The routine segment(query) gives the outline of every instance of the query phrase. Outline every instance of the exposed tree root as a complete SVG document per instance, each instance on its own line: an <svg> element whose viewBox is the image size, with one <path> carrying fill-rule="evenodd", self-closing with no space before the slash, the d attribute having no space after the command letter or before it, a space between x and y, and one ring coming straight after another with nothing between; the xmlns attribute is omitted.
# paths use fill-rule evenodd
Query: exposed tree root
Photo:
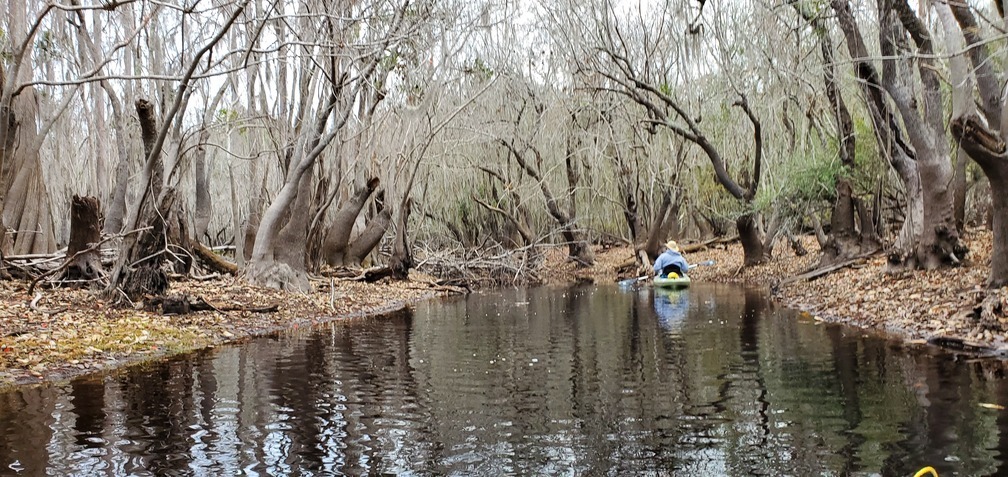
<svg viewBox="0 0 1008 477"><path fill-rule="evenodd" d="M259 264L250 265L246 270L246 277L250 282L259 286L280 290L306 293L311 291L311 285L306 273L297 271L285 263L273 261Z"/></svg>

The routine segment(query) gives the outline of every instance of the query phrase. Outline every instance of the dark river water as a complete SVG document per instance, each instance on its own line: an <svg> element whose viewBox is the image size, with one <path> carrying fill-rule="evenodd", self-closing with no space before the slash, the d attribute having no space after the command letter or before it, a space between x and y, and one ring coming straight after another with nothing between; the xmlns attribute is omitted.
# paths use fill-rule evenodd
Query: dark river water
<svg viewBox="0 0 1008 477"><path fill-rule="evenodd" d="M910 475L927 464L943 475L1008 475L1008 413L988 404L1008 404L1008 383L992 363L959 358L925 347L906 347L842 327L822 325L770 304L762 293L729 286L704 285L679 293L615 287L513 290L421 305L383 317L347 321L65 383L17 390L0 396L0 474L36 475L652 475Z"/></svg>

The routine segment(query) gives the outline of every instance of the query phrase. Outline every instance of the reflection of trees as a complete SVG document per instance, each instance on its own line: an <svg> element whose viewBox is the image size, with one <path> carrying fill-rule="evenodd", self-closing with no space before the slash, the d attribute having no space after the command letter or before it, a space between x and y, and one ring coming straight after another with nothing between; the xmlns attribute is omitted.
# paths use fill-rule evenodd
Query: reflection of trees
<svg viewBox="0 0 1008 477"><path fill-rule="evenodd" d="M100 378L91 377L73 381L70 386L70 393L73 406L73 412L77 415L74 422L75 438L75 443L80 446L91 447L97 447L95 439L101 437L104 430L105 420L104 384Z"/></svg>
<svg viewBox="0 0 1008 477"><path fill-rule="evenodd" d="M125 407L122 411L123 415L124 436L130 443L123 451L141 458L130 460L123 469L129 473L148 471L156 475L175 474L185 469L188 461L191 417L194 407L193 396L194 360L175 359L165 362L150 365L144 369L137 369L122 376L119 383Z"/></svg>
<svg viewBox="0 0 1008 477"><path fill-rule="evenodd" d="M898 452L885 458L883 473L894 474L913 472L920 461L937 457L944 460L934 465L941 474L950 473L955 467L961 475L1004 475L995 471L995 459L1004 460L1008 455L988 450L998 446L997 418L991 411L980 408L979 403L993 398L985 397L986 378L981 371L979 363L962 360L939 360L928 353L921 353L912 360L906 360L908 384L915 392L916 403L908 420L904 423L906 437L891 444L891 450Z"/></svg>
<svg viewBox="0 0 1008 477"><path fill-rule="evenodd" d="M978 408L978 402L1007 402L1005 380L992 381L976 363L938 359L926 353L896 350L883 339L852 339L845 328L795 323L793 313L771 309L761 293L728 287L694 288L682 328L672 333L662 329L655 316L651 292L616 293L585 287L561 291L542 289L508 291L503 298L480 296L442 304L427 304L382 318L349 321L239 347L225 347L201 357L148 365L113 378L77 381L61 388L31 388L0 396L0 463L22 462L29 474L139 473L233 475L246 468L257 473L327 472L348 474L447 473L540 475L545 474L640 474L655 470L687 475L787 473L797 475L874 473L904 475L926 464L937 464L942 474L958 471L964 475L998 474L993 462L1002 458L1006 440L997 431L1008 427L1007 413ZM89 451L100 441L106 442L99 458Z"/></svg>
<svg viewBox="0 0 1008 477"><path fill-rule="evenodd" d="M0 462L4 473L18 468L23 469L26 475L44 475L48 467L49 459L49 451L47 445L53 437L53 431L50 427L57 394L52 387L29 387L0 394Z"/></svg>

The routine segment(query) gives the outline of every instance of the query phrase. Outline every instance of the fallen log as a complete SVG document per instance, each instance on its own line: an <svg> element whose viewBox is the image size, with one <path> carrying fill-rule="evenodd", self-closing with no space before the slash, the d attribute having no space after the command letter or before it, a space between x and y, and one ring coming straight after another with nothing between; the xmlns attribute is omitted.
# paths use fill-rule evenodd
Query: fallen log
<svg viewBox="0 0 1008 477"><path fill-rule="evenodd" d="M201 311L231 312L236 311L242 312L269 313L278 311L280 305L276 304L264 306L250 306L238 305L216 306L208 302L203 297L186 295L162 295L149 298L145 302L145 308L149 311L158 311L166 315L181 315Z"/></svg>
<svg viewBox="0 0 1008 477"><path fill-rule="evenodd" d="M702 242L680 246L680 250L683 254L703 250L713 245L727 244L739 240L739 235L734 235L729 237L716 237Z"/></svg>
<svg viewBox="0 0 1008 477"><path fill-rule="evenodd" d="M814 270L780 281L772 286L772 291L775 292L784 286L801 281L812 280L828 274L854 265L859 263L863 263L866 259L863 257L858 257L837 264Z"/></svg>
<svg viewBox="0 0 1008 477"><path fill-rule="evenodd" d="M234 275L238 275L239 269L237 265L225 259L210 249L198 242L192 241L192 252L208 269L214 272Z"/></svg>

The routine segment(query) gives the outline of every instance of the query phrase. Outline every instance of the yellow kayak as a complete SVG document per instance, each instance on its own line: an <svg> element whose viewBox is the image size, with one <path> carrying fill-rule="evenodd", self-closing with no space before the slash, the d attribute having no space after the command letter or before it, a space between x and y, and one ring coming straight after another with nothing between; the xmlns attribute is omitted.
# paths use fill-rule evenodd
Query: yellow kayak
<svg viewBox="0 0 1008 477"><path fill-rule="evenodd" d="M689 276L684 276L680 277L656 277L652 280L655 287L666 288L686 288L690 286L691 280Z"/></svg>

